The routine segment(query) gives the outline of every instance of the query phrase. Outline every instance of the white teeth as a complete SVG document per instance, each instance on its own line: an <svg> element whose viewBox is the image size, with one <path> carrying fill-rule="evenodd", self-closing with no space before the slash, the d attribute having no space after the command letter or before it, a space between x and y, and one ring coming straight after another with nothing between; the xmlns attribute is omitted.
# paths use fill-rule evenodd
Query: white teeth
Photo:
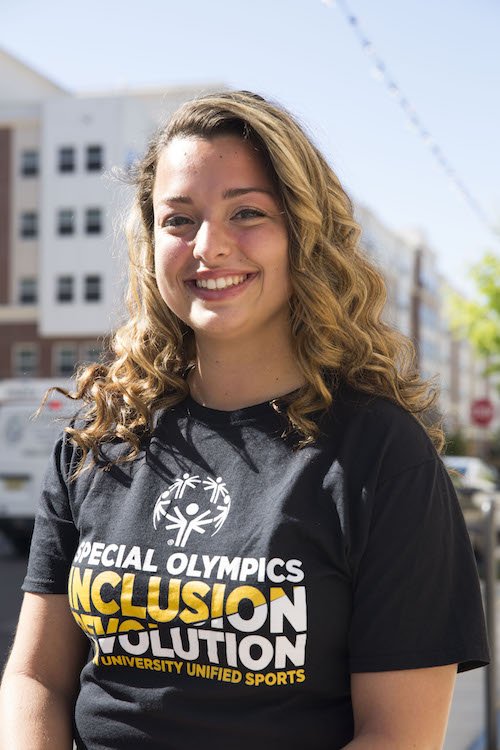
<svg viewBox="0 0 500 750"><path fill-rule="evenodd" d="M196 286L199 288L207 288L212 290L217 289L223 289L235 285L241 284L246 280L247 276L245 273L244 275L225 277L220 277L216 279L208 278L210 279L200 279L196 280Z"/></svg>

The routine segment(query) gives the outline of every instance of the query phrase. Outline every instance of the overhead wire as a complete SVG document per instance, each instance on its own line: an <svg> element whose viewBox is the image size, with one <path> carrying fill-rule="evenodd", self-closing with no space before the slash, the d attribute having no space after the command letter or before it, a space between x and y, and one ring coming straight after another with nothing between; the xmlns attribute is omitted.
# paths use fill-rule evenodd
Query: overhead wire
<svg viewBox="0 0 500 750"><path fill-rule="evenodd" d="M353 31L359 42L363 51L371 61L371 76L384 85L389 94L399 105L411 129L418 135L430 152L439 167L445 174L451 186L461 197L481 222L498 240L500 236L500 230L493 225L481 204L457 173L444 150L432 135L429 129L425 126L422 118L397 82L383 59L377 51L373 43L364 32L358 16L354 14L346 0L321 0L322 4L328 7L337 7Z"/></svg>

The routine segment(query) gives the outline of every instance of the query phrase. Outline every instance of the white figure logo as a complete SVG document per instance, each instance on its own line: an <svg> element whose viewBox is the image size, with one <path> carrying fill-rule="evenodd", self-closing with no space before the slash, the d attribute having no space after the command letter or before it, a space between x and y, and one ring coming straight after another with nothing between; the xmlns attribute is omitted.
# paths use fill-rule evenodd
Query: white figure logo
<svg viewBox="0 0 500 750"><path fill-rule="evenodd" d="M175 537L168 542L183 549L193 531L203 535L207 530L212 530L211 536L215 535L222 527L230 511L231 501L227 488L221 477L214 478L208 477L203 480L197 475L191 475L186 472L181 478L177 478L158 498L155 505L153 519L154 528L158 529L166 520L164 527L166 531L176 532Z"/></svg>

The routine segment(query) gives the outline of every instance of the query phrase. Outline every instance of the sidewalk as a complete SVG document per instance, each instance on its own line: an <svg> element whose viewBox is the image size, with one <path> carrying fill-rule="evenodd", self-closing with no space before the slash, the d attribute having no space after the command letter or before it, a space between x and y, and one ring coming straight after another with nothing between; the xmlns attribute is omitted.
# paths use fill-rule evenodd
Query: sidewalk
<svg viewBox="0 0 500 750"><path fill-rule="evenodd" d="M477 669L457 675L455 691L444 750L483 750L484 746L485 716L485 669ZM500 642L500 584L497 584L496 597L496 619L497 647ZM500 695L497 687L497 695Z"/></svg>
<svg viewBox="0 0 500 750"><path fill-rule="evenodd" d="M485 669L477 669L458 675L457 679L444 750L472 750L473 746L484 731L485 724L484 711L484 697ZM480 747L474 747L474 750L480 750Z"/></svg>

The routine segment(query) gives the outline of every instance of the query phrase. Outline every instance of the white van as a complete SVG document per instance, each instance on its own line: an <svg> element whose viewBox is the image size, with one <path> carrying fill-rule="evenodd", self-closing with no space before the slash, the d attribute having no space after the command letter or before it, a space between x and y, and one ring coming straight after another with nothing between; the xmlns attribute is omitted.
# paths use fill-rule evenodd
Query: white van
<svg viewBox="0 0 500 750"><path fill-rule="evenodd" d="M34 416L47 389L56 385L71 390L74 384L70 380L20 379L0 381L0 528L20 551L25 551L30 541L42 481L54 442L68 421L60 418L75 412L74 403L55 391L51 393L38 418Z"/></svg>

